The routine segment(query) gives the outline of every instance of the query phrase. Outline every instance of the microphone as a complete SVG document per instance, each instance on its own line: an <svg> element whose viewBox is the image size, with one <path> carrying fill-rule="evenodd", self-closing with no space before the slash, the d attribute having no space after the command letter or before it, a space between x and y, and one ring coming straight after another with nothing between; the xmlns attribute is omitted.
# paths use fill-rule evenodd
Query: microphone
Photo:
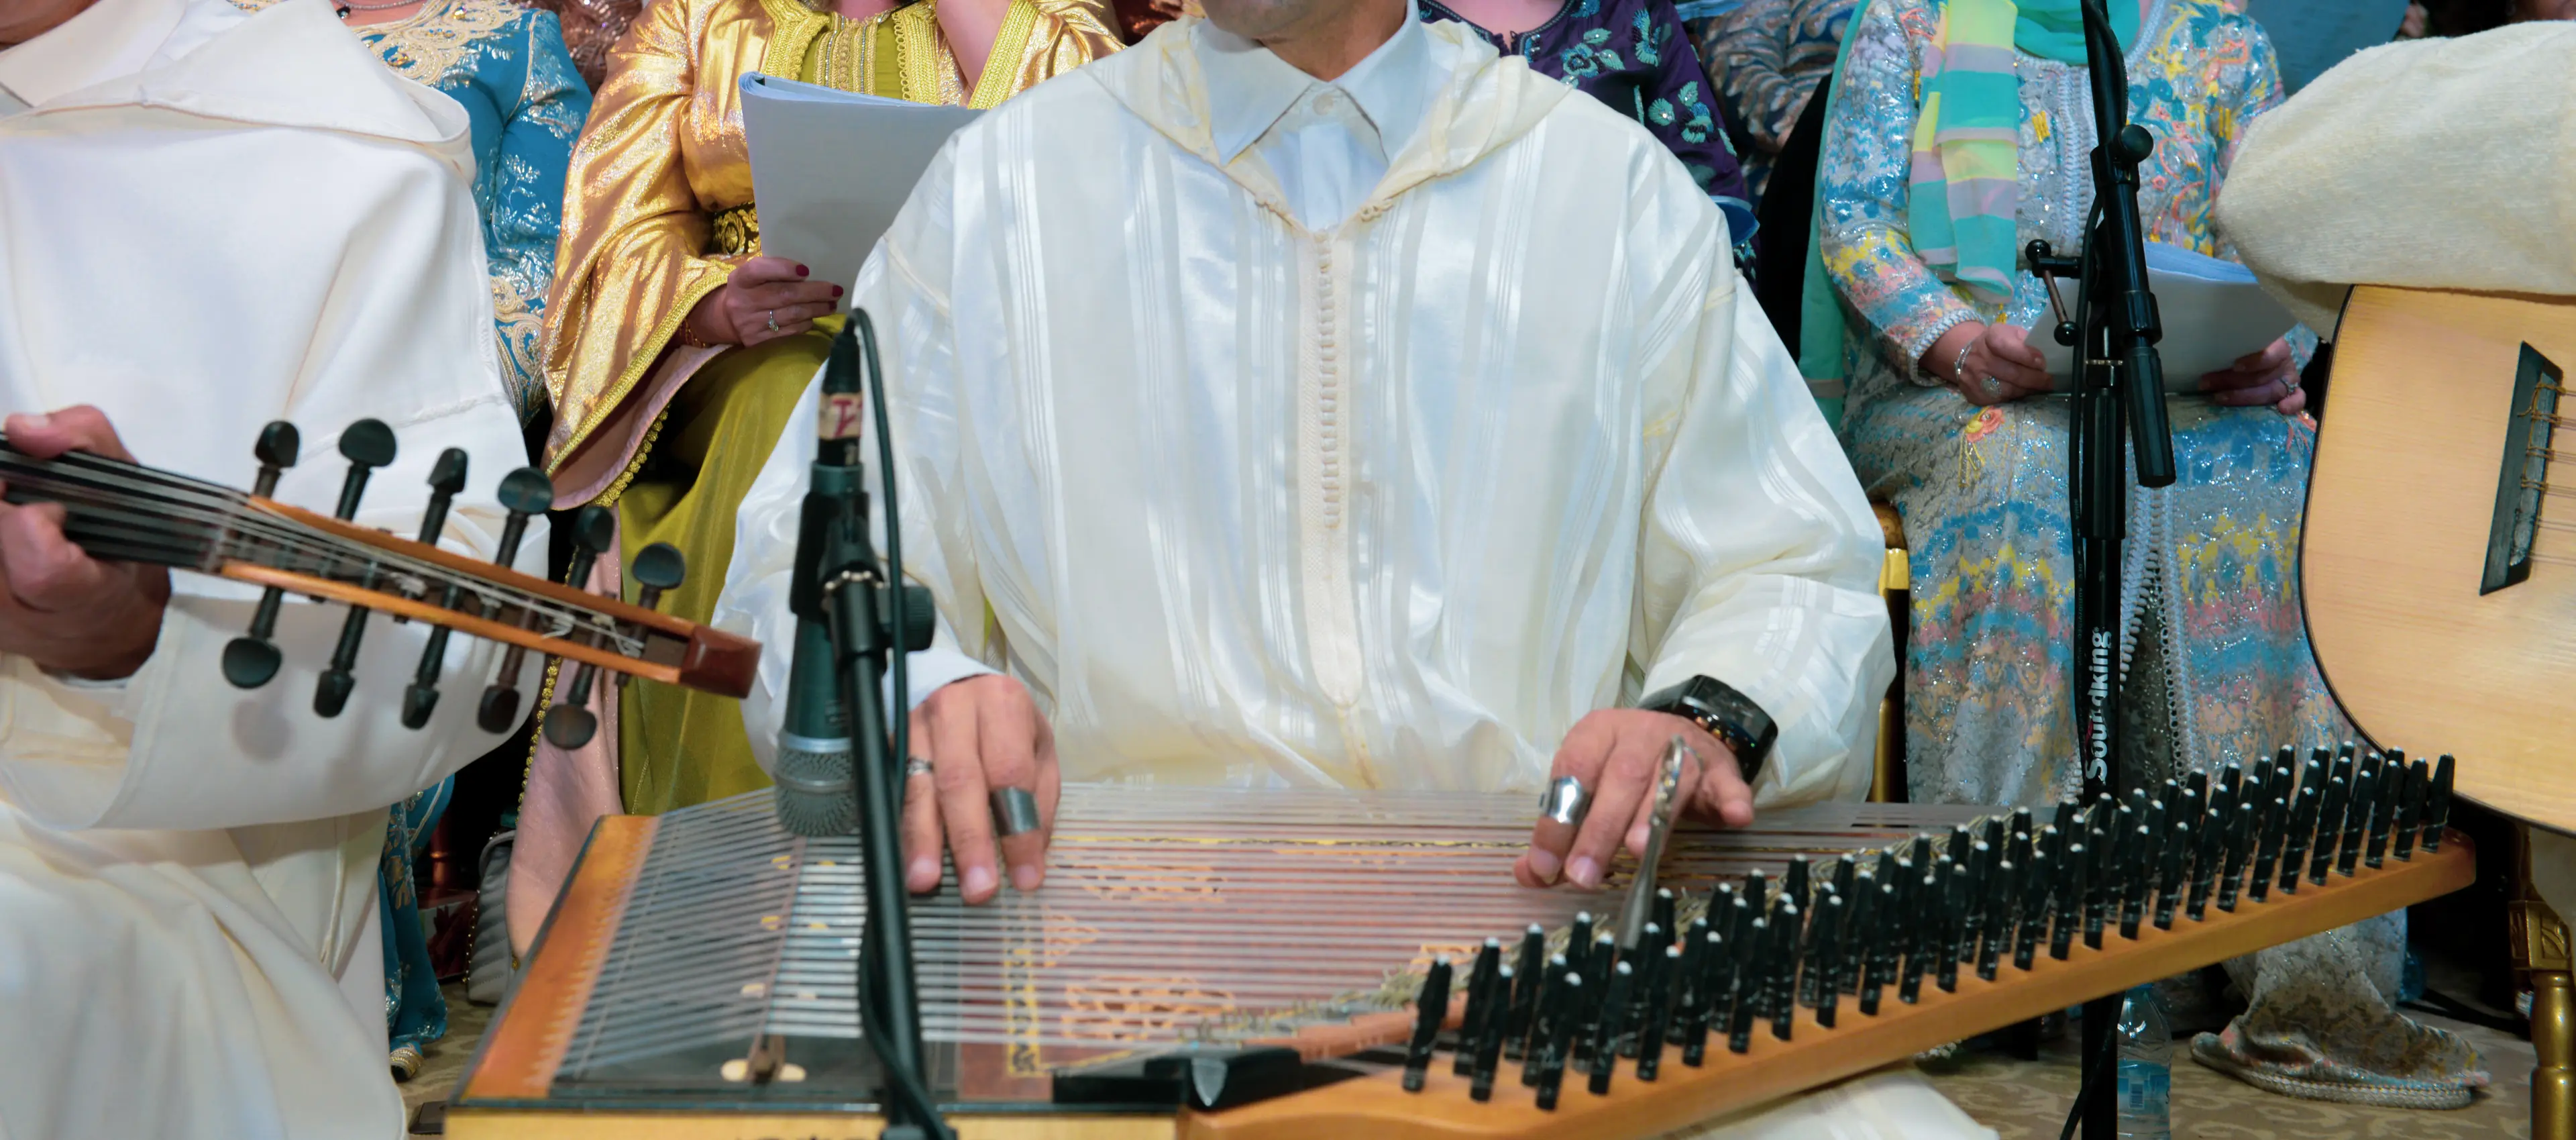
<svg viewBox="0 0 2576 1140"><path fill-rule="evenodd" d="M827 631L816 621L800 619L796 631L782 725L778 734L774 772L776 817L783 830L806 837L850 836L858 833L859 809L855 779L855 752L838 692L838 682Z"/></svg>

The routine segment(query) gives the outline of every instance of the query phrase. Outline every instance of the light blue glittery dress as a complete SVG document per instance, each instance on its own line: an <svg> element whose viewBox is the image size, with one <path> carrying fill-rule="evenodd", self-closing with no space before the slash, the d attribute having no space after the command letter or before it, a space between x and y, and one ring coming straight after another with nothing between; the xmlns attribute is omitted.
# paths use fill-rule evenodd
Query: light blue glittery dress
<svg viewBox="0 0 2576 1140"><path fill-rule="evenodd" d="M1929 272L1906 239L1909 155L1920 61L1948 0L1874 0L1853 23L1851 48L1829 116L1818 175L1820 256L1846 309L1844 444L1870 494L1899 508L1911 556L1912 626L1905 656L1909 794L1918 801L2041 805L2081 791L2070 699L2072 600L2066 401L2046 396L1978 409L1914 363L1943 332L1966 320L2053 329L2045 286L2025 271L2010 306L1973 303ZM2296 601L2295 569L2314 424L2306 417L2184 399L2168 402L2179 480L2170 489L2132 491L2123 576L2124 747L2146 781L2352 736L2317 672ZM2196 1053L2270 1088L2332 1099L2461 1104L2486 1079L2465 1040L2406 1020L2391 1005L2404 944L2402 912L2273 950L2234 966L2254 1007ZM2219 184L2247 123L2280 99L2277 65L2261 29L2215 0L2157 0L2127 58L2131 116L2158 139L2143 172L2139 208L2150 239L2214 256L2230 256L2211 222ZM2092 109L2085 69L2019 54L2018 242L2044 238L2071 255L2091 204Z"/></svg>

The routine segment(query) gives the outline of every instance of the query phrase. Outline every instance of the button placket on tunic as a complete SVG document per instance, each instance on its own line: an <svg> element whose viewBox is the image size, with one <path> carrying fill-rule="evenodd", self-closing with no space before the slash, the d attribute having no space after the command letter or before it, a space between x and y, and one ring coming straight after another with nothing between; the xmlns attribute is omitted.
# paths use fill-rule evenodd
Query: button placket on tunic
<svg viewBox="0 0 2576 1140"><path fill-rule="evenodd" d="M1309 656L1319 687L1344 715L1344 732L1356 763L1365 752L1364 743L1354 736L1348 714L1357 701L1362 678L1349 529L1350 372L1344 334L1351 254L1346 236L1335 233L1308 237L1301 252L1302 295L1298 408L1298 505L1303 595Z"/></svg>

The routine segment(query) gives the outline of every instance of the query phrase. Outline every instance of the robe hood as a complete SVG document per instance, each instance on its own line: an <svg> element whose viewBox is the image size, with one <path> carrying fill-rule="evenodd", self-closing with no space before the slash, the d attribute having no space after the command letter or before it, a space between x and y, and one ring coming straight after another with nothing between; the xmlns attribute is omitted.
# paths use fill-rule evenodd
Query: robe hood
<svg viewBox="0 0 2576 1140"><path fill-rule="evenodd" d="M0 56L0 79L34 106L22 116L30 120L65 111L122 107L154 108L231 122L344 132L422 146L470 181L475 171L468 116L451 98L395 74L359 42L321 0L287 0L267 6L162 66L118 74L118 62L132 61L137 40L150 41L140 54L148 58L196 0L104 0L81 17Z"/></svg>
<svg viewBox="0 0 2576 1140"><path fill-rule="evenodd" d="M1360 210L1399 196L1425 182L1464 170L1527 134L1568 96L1572 87L1534 72L1518 56L1504 57L1456 22L1426 24L1425 33L1456 49L1461 62L1445 78L1424 113L1420 128L1401 151L1389 156L1389 171ZM1230 164L1220 161L1214 144L1200 54L1192 48L1193 30L1204 18L1187 16L1162 25L1133 47L1093 63L1076 73L1099 83L1127 109L1184 150L1217 167L1280 214L1293 219L1274 175L1249 147Z"/></svg>

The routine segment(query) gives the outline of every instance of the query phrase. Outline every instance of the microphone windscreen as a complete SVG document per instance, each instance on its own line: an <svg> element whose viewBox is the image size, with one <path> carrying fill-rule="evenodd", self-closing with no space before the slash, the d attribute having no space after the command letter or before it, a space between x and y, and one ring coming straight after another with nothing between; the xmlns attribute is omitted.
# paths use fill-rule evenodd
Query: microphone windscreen
<svg viewBox="0 0 2576 1140"><path fill-rule="evenodd" d="M858 833L859 815L855 785L852 742L848 738L820 739L780 733L775 768L775 810L782 829L806 837L850 836Z"/></svg>

